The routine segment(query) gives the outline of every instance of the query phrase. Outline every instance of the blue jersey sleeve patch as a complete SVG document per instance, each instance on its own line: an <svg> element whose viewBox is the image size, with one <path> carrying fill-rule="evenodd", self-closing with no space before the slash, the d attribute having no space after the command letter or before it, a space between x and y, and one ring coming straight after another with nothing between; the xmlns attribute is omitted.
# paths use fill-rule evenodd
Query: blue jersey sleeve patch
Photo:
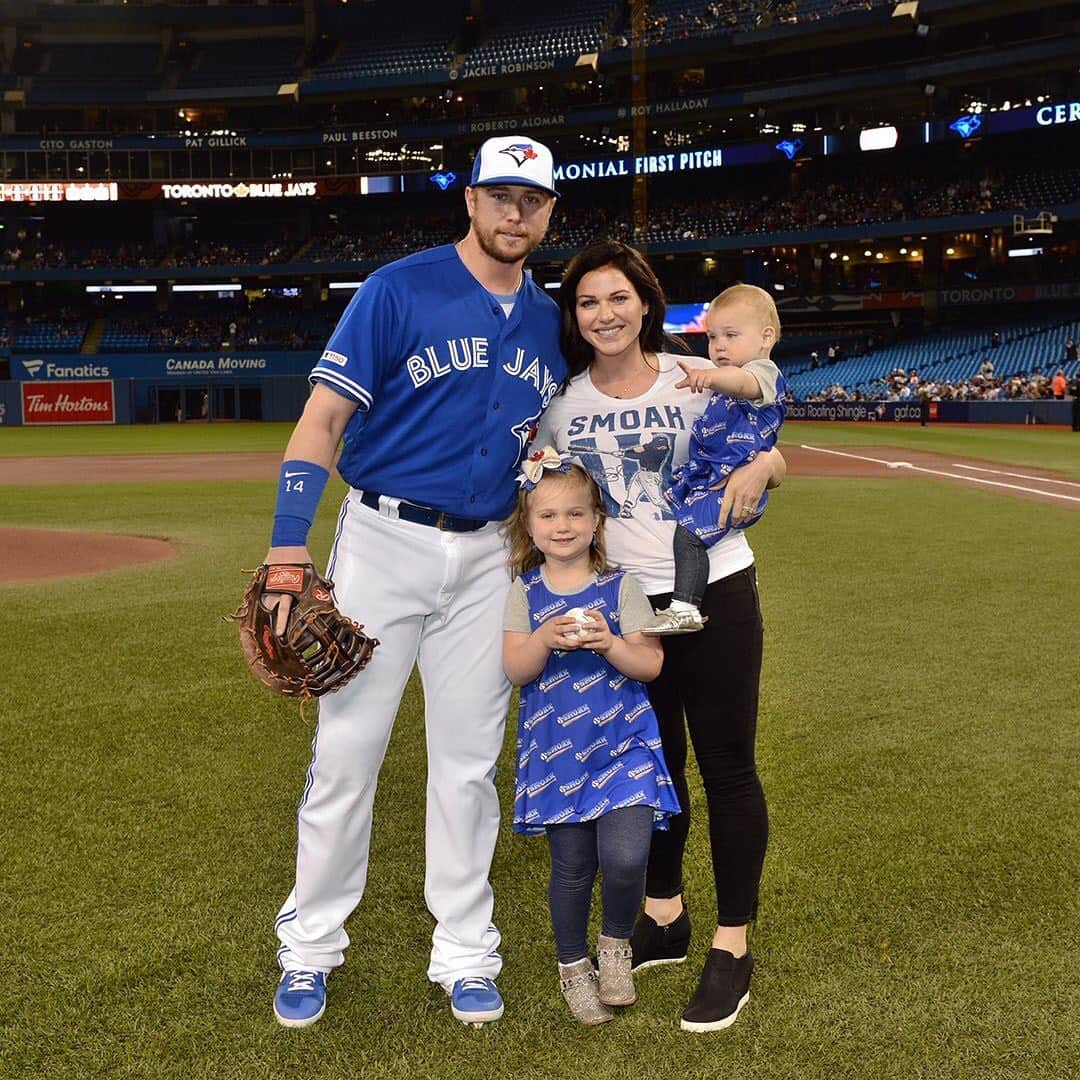
<svg viewBox="0 0 1080 1080"><path fill-rule="evenodd" d="M365 410L370 410L386 372L387 363L399 354L397 303L392 291L382 277L376 274L368 278L354 295L333 332L321 357L310 375L311 382L323 382L341 394L354 400Z"/></svg>

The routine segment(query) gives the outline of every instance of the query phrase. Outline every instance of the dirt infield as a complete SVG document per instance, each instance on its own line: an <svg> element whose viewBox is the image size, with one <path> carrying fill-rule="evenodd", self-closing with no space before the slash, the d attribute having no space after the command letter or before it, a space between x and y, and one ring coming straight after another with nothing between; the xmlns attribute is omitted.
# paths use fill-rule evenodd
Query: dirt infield
<svg viewBox="0 0 1080 1080"><path fill-rule="evenodd" d="M1080 509L1080 485L1046 470L888 447L831 447L814 443L783 446L791 477L860 477L902 481L915 477L930 477L1010 496ZM119 483L214 480L275 480L282 460L279 453L248 452L222 454L129 455L35 458L0 458L0 485ZM167 541L109 534L14 528L0 530L0 582L23 581L92 573L171 557L176 552Z"/></svg>
<svg viewBox="0 0 1080 1080"><path fill-rule="evenodd" d="M92 532L20 528L0 528L0 582L17 582L82 575L174 557L176 549L167 541L151 538Z"/></svg>
<svg viewBox="0 0 1080 1080"><path fill-rule="evenodd" d="M0 458L0 484L80 484L122 482L127 483L169 481L276 479L281 461L280 453L258 452L146 455L79 456Z"/></svg>

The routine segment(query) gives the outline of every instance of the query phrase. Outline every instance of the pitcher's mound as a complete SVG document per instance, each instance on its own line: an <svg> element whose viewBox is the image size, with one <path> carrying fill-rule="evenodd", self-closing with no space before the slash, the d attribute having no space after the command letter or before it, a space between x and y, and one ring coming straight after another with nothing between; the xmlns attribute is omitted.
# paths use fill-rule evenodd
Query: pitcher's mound
<svg viewBox="0 0 1080 1080"><path fill-rule="evenodd" d="M175 555L175 548L167 541L142 537L93 532L21 528L0 528L0 582L14 582L83 575L169 558Z"/></svg>

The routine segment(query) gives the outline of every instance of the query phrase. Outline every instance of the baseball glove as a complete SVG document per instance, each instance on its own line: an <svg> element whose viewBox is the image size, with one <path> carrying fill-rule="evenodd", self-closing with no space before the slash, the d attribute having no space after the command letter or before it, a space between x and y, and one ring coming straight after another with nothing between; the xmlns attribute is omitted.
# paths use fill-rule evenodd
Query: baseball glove
<svg viewBox="0 0 1080 1080"><path fill-rule="evenodd" d="M253 675L266 686L284 695L301 697L304 701L340 689L367 665L379 641L363 633L363 627L342 615L333 604L332 583L322 578L311 564L262 565L254 572L237 610L226 618L240 623L239 634L245 659Z"/></svg>

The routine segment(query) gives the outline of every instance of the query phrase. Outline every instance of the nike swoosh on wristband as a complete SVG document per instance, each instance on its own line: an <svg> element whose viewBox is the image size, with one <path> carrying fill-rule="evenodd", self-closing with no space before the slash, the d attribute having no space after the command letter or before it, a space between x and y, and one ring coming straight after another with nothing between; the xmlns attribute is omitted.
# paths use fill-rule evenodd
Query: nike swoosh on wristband
<svg viewBox="0 0 1080 1080"><path fill-rule="evenodd" d="M305 471L290 472L286 471L284 474L285 478L294 478L292 477L311 475Z"/></svg>

